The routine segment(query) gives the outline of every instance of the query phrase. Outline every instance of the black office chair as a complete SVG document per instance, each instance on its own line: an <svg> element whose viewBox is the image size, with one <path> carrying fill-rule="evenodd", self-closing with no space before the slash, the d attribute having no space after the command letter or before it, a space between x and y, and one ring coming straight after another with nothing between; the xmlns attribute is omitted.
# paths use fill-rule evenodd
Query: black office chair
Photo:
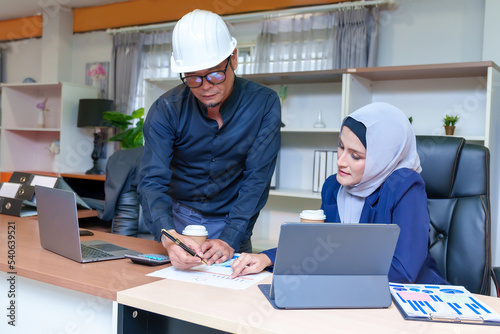
<svg viewBox="0 0 500 334"><path fill-rule="evenodd" d="M139 203L137 190L138 178L138 172L143 150L143 146L138 148L126 149L117 151L110 156L106 165L105 198L105 202L104 209L100 218L105 221L112 221L111 228L112 233L148 239L154 239L153 235L147 229L142 218L142 210Z"/></svg>
<svg viewBox="0 0 500 334"><path fill-rule="evenodd" d="M469 144L462 138L446 136L417 136L417 150L420 157L422 169L421 174L425 182L431 223L430 238L430 251L437 263L446 280L451 284L465 286L469 291L486 295L490 294L491 281L494 276L491 265L491 223L489 177L490 157L488 148L481 145Z"/></svg>

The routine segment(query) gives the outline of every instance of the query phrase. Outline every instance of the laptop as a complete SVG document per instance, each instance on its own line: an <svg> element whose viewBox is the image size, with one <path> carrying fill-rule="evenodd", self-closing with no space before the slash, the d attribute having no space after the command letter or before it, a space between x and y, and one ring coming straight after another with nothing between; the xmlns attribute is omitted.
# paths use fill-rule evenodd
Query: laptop
<svg viewBox="0 0 500 334"><path fill-rule="evenodd" d="M125 258L125 254L137 255L142 253L99 240L80 241L80 239L76 197L75 193L71 191L35 185L35 192L36 197L41 245L45 249L78 262L84 263Z"/></svg>
<svg viewBox="0 0 500 334"><path fill-rule="evenodd" d="M388 275L400 230L397 224L351 224L329 223L284 223L281 227L273 275L272 284L262 284L258 286L275 308L296 309L323 308L383 308L391 305Z"/></svg>

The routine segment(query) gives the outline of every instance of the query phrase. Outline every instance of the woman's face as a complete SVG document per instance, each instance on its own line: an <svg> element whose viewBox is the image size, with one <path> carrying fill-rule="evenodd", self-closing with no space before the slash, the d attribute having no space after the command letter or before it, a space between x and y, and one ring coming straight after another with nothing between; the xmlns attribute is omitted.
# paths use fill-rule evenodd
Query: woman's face
<svg viewBox="0 0 500 334"><path fill-rule="evenodd" d="M337 155L337 167L338 165L337 181L344 186L352 186L360 183L364 172L366 159L366 149L357 136L348 127L343 126L340 137Z"/></svg>

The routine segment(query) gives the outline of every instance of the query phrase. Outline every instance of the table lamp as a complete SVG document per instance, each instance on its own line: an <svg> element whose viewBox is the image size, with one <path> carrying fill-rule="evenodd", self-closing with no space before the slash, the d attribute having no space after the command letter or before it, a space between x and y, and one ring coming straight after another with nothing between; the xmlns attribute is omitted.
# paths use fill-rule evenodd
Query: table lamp
<svg viewBox="0 0 500 334"><path fill-rule="evenodd" d="M91 156L93 163L93 167L86 172L86 174L104 174L104 171L99 169L97 165L98 160L100 157L101 150L99 144L99 136L102 128L110 127L111 126L103 117L103 113L106 111L114 111L113 101L105 99L79 99L78 120L77 126L84 128L94 128L94 147Z"/></svg>

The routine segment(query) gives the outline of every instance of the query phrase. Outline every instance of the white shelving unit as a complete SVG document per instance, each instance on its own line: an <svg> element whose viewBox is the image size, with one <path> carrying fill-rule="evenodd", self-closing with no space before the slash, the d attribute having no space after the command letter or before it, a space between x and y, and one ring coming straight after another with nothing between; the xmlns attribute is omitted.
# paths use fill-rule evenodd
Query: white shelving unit
<svg viewBox="0 0 500 334"><path fill-rule="evenodd" d="M93 87L64 83L32 83L28 84L2 84L2 120L0 162L0 171L37 171L60 172L80 172L91 167L92 163L90 156L93 148L92 137L83 129L77 128L77 120L79 99L86 98L97 98L97 90ZM37 128L37 120L38 110L35 105L47 99L45 117L45 128ZM56 140L60 141L60 153L56 155L50 152L48 148Z"/></svg>
<svg viewBox="0 0 500 334"><path fill-rule="evenodd" d="M497 88L500 83L500 74L498 66L492 62L467 63L384 67L352 69L344 70L342 74L330 72L286 73L245 76L253 80L267 85L277 90L280 84L297 86L292 90L298 93L293 98L294 107L286 102L292 102L291 96L285 101L284 108L298 108L308 119L301 119L302 126L286 127L282 129L282 143L280 175L280 188L271 191L269 200L261 214L254 230L254 238L259 241L259 245L275 243L278 238L280 225L287 221L297 221L299 212L305 209L316 209L321 205L320 194L311 192L313 157L314 149L336 149L341 119L359 108L372 102L383 101L393 104L413 118L413 127L417 135L444 135L442 120L445 114L459 115L460 119L455 132L455 136L463 137L468 141L487 146L491 153L491 171L498 170L500 156L499 137L500 117L498 111L500 107L500 95ZM329 119L326 129L314 129L308 128L315 120L314 110L302 108L300 94L309 95L310 91L307 86L317 87L321 84L329 85L329 81L333 83L332 96L337 97L341 90L340 102L336 100L323 109L323 119ZM500 244L498 222L500 218L499 206L500 178L497 173L492 173L491 189L493 244Z"/></svg>
<svg viewBox="0 0 500 334"><path fill-rule="evenodd" d="M413 124L416 134L445 135L442 120L446 114L459 115L460 119L455 132L456 136L463 137L467 140L481 143L489 147L490 141L490 125L491 119L490 108L486 105L493 99L488 89L488 80L492 78L493 72L498 72L497 66L490 62L447 64L412 66L400 66L381 68L351 69L344 77L346 109L347 114L368 103L382 101L396 105L408 115L413 117Z"/></svg>
<svg viewBox="0 0 500 334"><path fill-rule="evenodd" d="M282 107L282 118L286 126L281 129L282 137L279 171L279 187L271 190L267 205L262 211L254 230L254 238L260 246L273 245L278 239L280 225L285 221L298 221L298 215L302 210L320 208L320 193L312 193L313 158L314 150L336 149L341 122L346 115L371 102L384 101L395 105L413 118L413 127L417 135L444 135L442 120L445 114L460 115L460 120L457 124L455 135L488 147L491 153L491 171L497 170L500 165L500 95L497 88L500 84L500 74L498 66L492 62L472 62L466 63L380 67L338 70L244 75L243 77L258 82L278 91L281 85L288 85L289 94ZM499 173L491 173L492 228L494 243L500 244L497 222L500 216L499 206L500 178ZM162 80L151 80L150 99L154 100L162 93L180 83L179 80L166 79ZM318 129L313 127L320 109L327 128Z"/></svg>

